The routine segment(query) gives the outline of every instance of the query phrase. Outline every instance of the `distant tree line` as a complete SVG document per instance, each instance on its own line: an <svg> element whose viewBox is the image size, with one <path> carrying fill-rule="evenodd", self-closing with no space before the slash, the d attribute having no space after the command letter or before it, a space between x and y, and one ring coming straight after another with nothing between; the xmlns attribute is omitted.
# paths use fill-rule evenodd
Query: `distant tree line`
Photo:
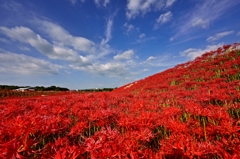
<svg viewBox="0 0 240 159"><path fill-rule="evenodd" d="M116 88L98 88L94 89L82 89L78 91L85 92L109 92L115 89Z"/></svg>
<svg viewBox="0 0 240 159"><path fill-rule="evenodd" d="M0 85L0 90L13 90L21 88L29 88L29 87L35 90L36 91L69 91L69 90L68 88L53 86L48 87L40 86L33 87L27 86L21 86L5 85Z"/></svg>

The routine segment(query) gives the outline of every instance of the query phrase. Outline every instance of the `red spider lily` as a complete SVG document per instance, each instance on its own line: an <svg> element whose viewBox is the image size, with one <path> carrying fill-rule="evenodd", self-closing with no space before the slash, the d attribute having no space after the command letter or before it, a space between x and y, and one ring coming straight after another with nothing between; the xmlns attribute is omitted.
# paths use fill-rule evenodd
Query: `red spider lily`
<svg viewBox="0 0 240 159"><path fill-rule="evenodd" d="M71 129L70 133L67 135L73 136L81 134L88 126L88 123L84 121L83 122L79 122L73 127Z"/></svg>
<svg viewBox="0 0 240 159"><path fill-rule="evenodd" d="M17 98L20 94L8 91L3 92L8 96L0 100L0 158L123 158L239 158L240 146L240 125L239 121L240 117L240 71L240 61L239 44L228 45L207 53L196 59L138 81L124 86L108 93L59 94L51 96L28 98ZM35 96L29 92L26 96Z"/></svg>
<svg viewBox="0 0 240 159"><path fill-rule="evenodd" d="M55 157L53 158L58 159L67 159L65 158L72 159L76 159L80 156L81 152L80 148L79 150L78 147L74 146L67 146L69 147L61 148L58 152L57 150Z"/></svg>
<svg viewBox="0 0 240 159"><path fill-rule="evenodd" d="M85 144L86 142L86 151L90 153L91 157L92 158L96 158L100 157L105 158L110 157L114 157L116 156L121 157L121 153L120 152L123 148L121 143L123 140L123 139L120 134L116 130L112 130L109 128L105 129L107 130L103 130L99 132L98 132L91 138L86 139Z"/></svg>
<svg viewBox="0 0 240 159"><path fill-rule="evenodd" d="M1 149L0 157L3 158L14 158L14 159L18 158L22 159L21 158L23 159L24 158L21 154L20 156L19 149L20 147L21 149L21 144L17 139L13 139L15 140L12 140L6 143L0 145L0 151Z"/></svg>

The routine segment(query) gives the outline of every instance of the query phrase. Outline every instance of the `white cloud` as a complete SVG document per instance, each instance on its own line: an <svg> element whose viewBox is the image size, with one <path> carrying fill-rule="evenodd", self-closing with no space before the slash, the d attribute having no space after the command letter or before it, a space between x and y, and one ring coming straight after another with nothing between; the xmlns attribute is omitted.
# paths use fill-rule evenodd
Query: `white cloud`
<svg viewBox="0 0 240 159"><path fill-rule="evenodd" d="M126 67L127 66L129 67L131 63L130 62L124 63L113 61L115 62L110 62L104 63L101 59L105 58L105 56L111 53L114 53L115 51L111 49L111 47L107 44L112 37L113 19L116 13L116 11L107 21L105 32L105 39L102 39L101 44L98 45L87 39L82 38L88 42L86 45L80 46L82 37L75 37L71 35L64 29L58 25L51 22L39 20L36 22L42 27L42 31L48 33L52 39L51 39L55 45L55 49L59 56L64 57L60 54L64 54L66 51L69 54L68 61L70 61L69 67L73 69L78 70L89 72L96 74L104 75L109 76L120 76L128 70ZM78 41L75 39L79 39L78 43L74 46L74 41ZM84 56L80 54L88 54ZM63 59L67 60L67 56ZM83 50L83 53L78 51ZM57 57L51 57L56 59ZM79 61L75 60L78 59ZM86 48L86 53L85 51Z"/></svg>
<svg viewBox="0 0 240 159"><path fill-rule="evenodd" d="M237 36L240 36L240 30L237 34Z"/></svg>
<svg viewBox="0 0 240 159"><path fill-rule="evenodd" d="M126 51L121 54L119 54L115 56L114 57L115 60L120 60L124 59L129 60L133 57L134 53L134 51L133 50L130 50Z"/></svg>
<svg viewBox="0 0 240 159"><path fill-rule="evenodd" d="M192 23L192 26L199 26L203 28L204 28L204 29L209 27L209 20L205 20L205 21L201 19L199 19L195 21Z"/></svg>
<svg viewBox="0 0 240 159"><path fill-rule="evenodd" d="M122 26L126 27L127 31L127 33L132 32L130 31L134 30L134 26L132 24L128 24L127 22Z"/></svg>
<svg viewBox="0 0 240 159"><path fill-rule="evenodd" d="M121 75L119 76L126 74L127 70L125 66L125 64L121 63L117 63L113 62L115 63L109 63L97 65L98 64L91 66L89 66L89 70L90 70L95 73L102 74L100 75L105 75L107 74L113 76L117 76Z"/></svg>
<svg viewBox="0 0 240 159"><path fill-rule="evenodd" d="M105 34L106 38L104 39L102 39L101 44L102 45L103 45L107 44L112 37L112 31L113 23L113 19L116 14L116 11L114 14L110 16L107 22L106 31L105 29Z"/></svg>
<svg viewBox="0 0 240 159"><path fill-rule="evenodd" d="M218 33L213 36L208 37L207 40L209 42L213 42L218 40L233 33L235 31L231 30L233 31L227 31L219 33Z"/></svg>
<svg viewBox="0 0 240 159"><path fill-rule="evenodd" d="M67 31L60 26L54 23L48 21L40 20L36 20L36 23L41 26L43 31L45 32L52 38L53 42L58 43L56 44L61 45L67 47L72 47L78 51L80 51L88 53L93 53L96 51L94 42L91 41L83 37L79 37L70 35Z"/></svg>
<svg viewBox="0 0 240 159"><path fill-rule="evenodd" d="M3 6L0 6L7 10L12 12L16 12L22 9L23 8L22 4L12 1L8 1L8 2L1 4Z"/></svg>
<svg viewBox="0 0 240 159"><path fill-rule="evenodd" d="M30 49L28 47L24 46L20 46L20 48L19 46L20 50L26 51L30 51Z"/></svg>
<svg viewBox="0 0 240 159"><path fill-rule="evenodd" d="M169 11L164 14L161 14L158 18L157 20L156 18L156 22L154 26L154 29L158 29L160 26L161 25L171 20L171 19L173 15L171 12L172 11Z"/></svg>
<svg viewBox="0 0 240 159"><path fill-rule="evenodd" d="M108 43L108 42L112 37L112 31L113 19L109 19L107 23L107 27L105 32L106 38L103 42L104 44Z"/></svg>
<svg viewBox="0 0 240 159"><path fill-rule="evenodd" d="M142 72L148 72L150 70L148 69L143 69Z"/></svg>
<svg viewBox="0 0 240 159"><path fill-rule="evenodd" d="M20 26L11 28L5 27L0 27L0 34L4 34L10 42L16 41L22 43L17 47L23 47L20 49L25 49L33 47L39 52L51 59L58 60L66 61L64 68L68 68L83 71L89 72L106 76L115 77L121 77L126 74L130 75L137 70L136 65L137 64L135 60L136 56L133 50L128 50L114 56L110 60L108 55L116 52L117 51L112 49L107 43L112 37L113 14L108 20L106 28L105 33L106 38L102 40L102 43L96 44L89 40L83 37L74 36L57 24L52 22L36 19L32 22L38 26L33 30L27 27ZM28 58L29 61L34 61L37 65L32 64L33 68L33 71L40 72L47 74L53 74L59 72L60 66L52 64L46 61L37 61L40 59L35 58L36 61L32 60L33 59ZM18 66L21 65L16 62L16 66L10 67L8 68L14 70L18 70L22 74L31 74L31 69L28 68L27 62L22 61L21 63L26 63L26 65ZM1 68L1 72L5 72L9 70L0 62ZM17 57L20 58L26 55L22 55ZM46 65L46 69L45 70L43 66ZM144 34L140 36L144 38ZM19 67L19 69L15 69L15 67ZM102 60L109 60L106 62ZM134 71L132 70L134 67ZM49 70L49 72L45 71ZM28 45L21 45L26 44Z"/></svg>
<svg viewBox="0 0 240 159"><path fill-rule="evenodd" d="M100 0L94 0L95 4L98 6L100 6Z"/></svg>
<svg viewBox="0 0 240 159"><path fill-rule="evenodd" d="M158 40L157 39L156 37L150 37L146 38L142 37L144 38L140 38L136 40L137 41L132 44L136 44L145 42L154 40Z"/></svg>
<svg viewBox="0 0 240 159"><path fill-rule="evenodd" d="M191 48L187 49L182 52L180 52L181 57L182 56L185 56L192 60L199 56L200 56L205 53L211 51L213 51L217 49L223 45L224 44L219 43L221 44L213 45L209 45L204 49Z"/></svg>
<svg viewBox="0 0 240 159"><path fill-rule="evenodd" d="M4 27L0 27L1 32L10 38L14 40L17 40L24 43L27 43L34 47L40 52L47 54L51 52L53 52L53 48L52 48L51 44L44 39L41 38L40 35L34 33L31 29L24 27L17 27L9 29L9 28Z"/></svg>
<svg viewBox="0 0 240 159"><path fill-rule="evenodd" d="M156 57L154 56L150 56L144 61L139 64L145 67L145 68L158 67L163 67L167 68L167 67L176 65L176 64L180 62L175 60L169 55L166 54L161 56Z"/></svg>
<svg viewBox="0 0 240 159"><path fill-rule="evenodd" d="M139 37L141 40L144 36L145 38L145 34L143 33L139 35Z"/></svg>
<svg viewBox="0 0 240 159"><path fill-rule="evenodd" d="M73 69L80 70L89 72L105 76L106 75L110 77L120 77L129 73L129 69L134 67L136 64L134 59L133 59L135 54L133 50L128 50L126 51L118 54L114 56L112 60L107 60L109 61L105 63L101 61L96 61L94 62L90 65L84 66L80 66L72 64L68 65Z"/></svg>
<svg viewBox="0 0 240 159"><path fill-rule="evenodd" d="M125 63L117 62L110 62L106 63L95 63L92 65L86 66L88 67L84 67L72 65L69 66L73 69L87 71L95 74L99 74L104 76L105 75L112 77L122 76L126 74L127 74L128 70Z"/></svg>
<svg viewBox="0 0 240 159"><path fill-rule="evenodd" d="M10 73L26 75L43 75L50 74L50 75L59 73L59 69L63 68L62 66L50 63L50 62L32 57L21 54L12 53L8 52L3 52L5 53L0 53L0 72L5 73Z"/></svg>
<svg viewBox="0 0 240 159"><path fill-rule="evenodd" d="M151 56L149 57L148 57L146 61L148 62L156 59L156 57Z"/></svg>
<svg viewBox="0 0 240 159"><path fill-rule="evenodd" d="M184 35L189 35L191 34L200 28L205 29L211 27L211 24L215 21L219 19L223 15L227 13L230 8L237 6L240 2L240 1L235 1L223 0L219 1L211 0L206 0L204 1L199 1L199 3L195 5L196 6L186 13L188 14L183 15L180 17L178 22L176 22L176 33L174 37L175 39Z"/></svg>
<svg viewBox="0 0 240 159"><path fill-rule="evenodd" d="M172 4L177 0L167 0L166 3L166 7L168 7L172 6Z"/></svg>
<svg viewBox="0 0 240 159"><path fill-rule="evenodd" d="M77 54L81 57L76 57L76 59L81 59L78 65L76 66L82 65L81 61L83 62L87 60L83 60L83 56L88 59L88 62L82 64L89 64L109 54L114 52L108 44L107 44L112 37L112 33L113 17L114 17L116 13L115 13L108 19L105 32L106 39L102 39L101 44L96 44L90 40L87 39L83 37L73 36L60 26L52 22L40 20L35 20L35 23L41 26L41 30L49 36L51 37L51 41L57 46L64 49L72 54Z"/></svg>
<svg viewBox="0 0 240 159"><path fill-rule="evenodd" d="M101 4L101 2L103 6L106 7L109 2L110 4L110 0L94 0L95 4L99 7Z"/></svg>
<svg viewBox="0 0 240 159"><path fill-rule="evenodd" d="M39 35L35 33L30 29L25 27L17 27L9 29L9 28L4 27L0 27L1 32L10 38L14 40L16 40L20 42L29 44L41 53L45 55L51 59L55 59L66 60L84 65L88 64L83 60L82 56L79 56L77 52L69 48L68 48L61 46L57 46L53 45Z"/></svg>
<svg viewBox="0 0 240 159"><path fill-rule="evenodd" d="M177 0L144 0L146 1L140 0L128 0L126 14L127 18L130 19L134 18L140 14L144 15L145 14L153 10L160 10L160 9L169 7Z"/></svg>
<svg viewBox="0 0 240 159"><path fill-rule="evenodd" d="M111 1L109 0L105 0L103 5L106 7L106 5Z"/></svg>
<svg viewBox="0 0 240 159"><path fill-rule="evenodd" d="M4 38L0 38L0 41L5 43L9 43L9 41L8 40Z"/></svg>

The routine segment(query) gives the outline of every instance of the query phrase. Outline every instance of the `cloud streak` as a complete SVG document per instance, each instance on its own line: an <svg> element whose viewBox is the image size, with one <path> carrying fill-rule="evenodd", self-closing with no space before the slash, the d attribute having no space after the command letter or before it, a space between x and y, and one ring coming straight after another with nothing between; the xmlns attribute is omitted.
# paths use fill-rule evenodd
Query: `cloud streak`
<svg viewBox="0 0 240 159"><path fill-rule="evenodd" d="M106 38L104 40L103 38L101 44L104 45L106 45L112 37L111 33L112 34L113 19L113 17L110 17L107 22L106 31L105 29L105 34Z"/></svg>
<svg viewBox="0 0 240 159"><path fill-rule="evenodd" d="M177 0L144 0L146 1L140 0L128 0L126 10L126 15L128 19L133 19L137 17L137 16L141 14L143 15L153 10L161 10L163 8L167 8L173 5L173 3Z"/></svg>
<svg viewBox="0 0 240 159"><path fill-rule="evenodd" d="M94 0L95 3L98 7L102 4L105 8L109 2L110 4L110 0Z"/></svg>
<svg viewBox="0 0 240 159"><path fill-rule="evenodd" d="M84 65L88 64L87 59L82 56L77 54L77 52L69 48L66 48L62 46L57 46L53 45L47 41L48 40L42 38L39 34L34 33L31 29L24 27L20 26L22 27L17 27L9 29L9 28L4 27L0 27L1 32L10 38L17 41L31 45L33 47L41 53L47 56L48 58L58 60L66 60L72 62L80 63L80 64Z"/></svg>
<svg viewBox="0 0 240 159"><path fill-rule="evenodd" d="M112 33L113 21L114 18L117 13L117 11L116 11L108 18L105 31L105 39L103 39L102 38L101 45L105 45L109 42L112 37Z"/></svg>
<svg viewBox="0 0 240 159"><path fill-rule="evenodd" d="M208 37L207 40L209 42L213 42L218 40L224 37L234 33L233 29L232 31L227 31L218 33L213 36Z"/></svg>
<svg viewBox="0 0 240 159"><path fill-rule="evenodd" d="M172 15L171 11L169 11L165 13L160 15L158 18L157 20L156 18L156 24L155 22L154 29L157 30L162 24L166 23L172 19L173 13Z"/></svg>
<svg viewBox="0 0 240 159"><path fill-rule="evenodd" d="M206 29L210 27L212 23L213 23L223 15L227 13L228 10L240 3L240 1L233 1L223 0L219 1L211 0L207 0L203 1L200 1L194 8L187 12L187 14L182 15L178 20L176 28L176 34L171 38L176 39L180 37L180 36L189 35L196 31L197 30L202 29Z"/></svg>
<svg viewBox="0 0 240 159"><path fill-rule="evenodd" d="M63 68L63 66L58 65L50 63L50 62L32 57L21 54L19 54L8 52L1 52L0 55L0 72L5 73L11 73L25 75L55 75L59 73L59 70Z"/></svg>

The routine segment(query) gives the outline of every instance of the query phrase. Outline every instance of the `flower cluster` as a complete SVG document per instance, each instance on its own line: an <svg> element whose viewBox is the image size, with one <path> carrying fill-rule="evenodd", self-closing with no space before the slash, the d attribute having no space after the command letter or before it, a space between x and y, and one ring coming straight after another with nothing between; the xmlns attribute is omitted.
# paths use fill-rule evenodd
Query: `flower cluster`
<svg viewBox="0 0 240 159"><path fill-rule="evenodd" d="M0 99L0 158L71 158L75 159L122 158L232 158L239 158L240 150L240 55L239 44L224 46L215 51L208 52L192 61L180 65L131 84L123 86L111 92L86 93L78 94L66 94L55 96L45 96L33 98Z"/></svg>

